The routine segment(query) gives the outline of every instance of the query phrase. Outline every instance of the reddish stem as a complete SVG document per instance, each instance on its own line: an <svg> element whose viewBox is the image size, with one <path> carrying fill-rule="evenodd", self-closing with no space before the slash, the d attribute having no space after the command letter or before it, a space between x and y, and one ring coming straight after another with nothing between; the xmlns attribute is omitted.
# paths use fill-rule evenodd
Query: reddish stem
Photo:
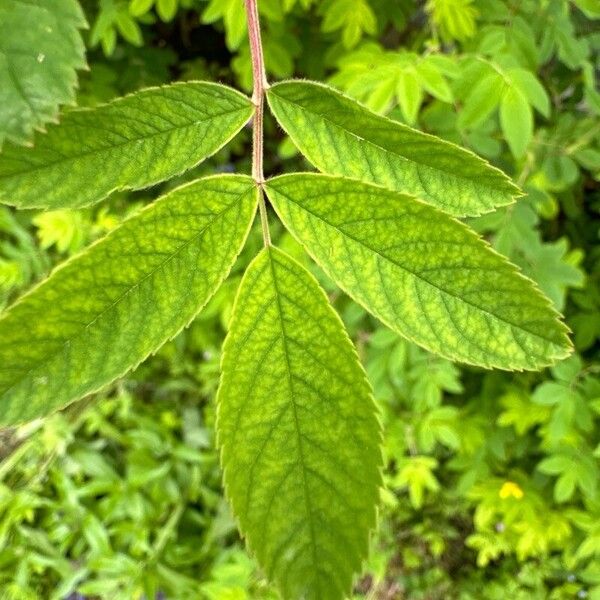
<svg viewBox="0 0 600 600"><path fill-rule="evenodd" d="M264 153L263 132L264 102L265 90L269 87L266 77L257 4L257 0L245 0L245 6L246 10L253 76L253 93L252 100L255 106L255 111L253 121L253 144L252 167L252 176L260 188L259 193L259 206L264 242L266 246L270 245L270 236L268 226L267 212L262 189L264 182L263 157Z"/></svg>

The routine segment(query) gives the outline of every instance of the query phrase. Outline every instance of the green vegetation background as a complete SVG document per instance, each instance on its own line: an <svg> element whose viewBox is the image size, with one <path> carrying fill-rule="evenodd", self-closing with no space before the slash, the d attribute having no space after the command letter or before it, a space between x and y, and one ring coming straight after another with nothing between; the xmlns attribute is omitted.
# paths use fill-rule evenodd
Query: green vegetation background
<svg viewBox="0 0 600 600"><path fill-rule="evenodd" d="M570 359L540 374L513 374L460 367L409 344L379 325L316 272L346 322L369 373L385 424L386 488L382 495L380 525L370 558L355 589L355 599L600 599L600 95L597 89L600 45L600 3L590 0L260 0L267 68L272 80L294 76L326 80L380 112L469 147L509 173L527 194L513 206L470 222L535 280L566 315L577 351ZM218 383L220 352L240 274L261 244L257 230L227 283L193 325L133 373L103 394L21 429L0 431L0 599L185 599L232 600L276 598L243 548L223 495L214 444L214 395ZM90 71L81 76L78 105L93 105L138 88L176 80L207 79L251 89L250 61L241 0L87 0L84 5L91 28L85 33ZM0 206L0 307L47 273L51 267L102 234L166 189L160 186L148 192L116 194L103 207L80 211L16 212ZM266 173L309 168L270 119L266 128ZM249 172L250 135L248 131L184 179L218 171ZM277 243L302 260L300 249L275 227Z"/></svg>

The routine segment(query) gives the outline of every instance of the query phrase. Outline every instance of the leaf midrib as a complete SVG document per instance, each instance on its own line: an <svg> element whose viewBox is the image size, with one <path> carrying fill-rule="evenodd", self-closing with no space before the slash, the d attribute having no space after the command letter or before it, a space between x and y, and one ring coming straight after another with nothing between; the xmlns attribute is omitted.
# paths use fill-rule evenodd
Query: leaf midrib
<svg viewBox="0 0 600 600"><path fill-rule="evenodd" d="M75 340L79 339L84 333L88 329L108 312L123 301L127 296L138 288L147 280L152 277L168 263L179 255L191 244L197 241L200 236L218 220L233 207L237 205L237 201L252 189L254 185L249 185L248 189L236 195L235 199L222 211L216 214L212 221L186 241L173 253L165 259L137 282L121 294L110 304L106 307L88 323L80 327L78 331L72 336L62 342L55 352L41 360L37 361L24 373L13 381L0 395L0 399L4 399L10 393L12 389L30 376L33 372L37 370L42 366L51 362L70 344ZM110 235L105 238L103 239L109 239ZM130 366L125 372L129 370Z"/></svg>
<svg viewBox="0 0 600 600"><path fill-rule="evenodd" d="M294 390L293 379L289 360L287 338L284 322L279 290L275 273L274 264L273 251L270 247L268 250L268 256L271 274L275 291L276 301L282 338L288 384L293 411L295 430L297 439L302 475L305 504L309 517L309 526L313 564L316 568L318 564L316 549L316 538L314 529L312 504L309 497L307 476L303 450L302 435L300 429L299 421L296 402L294 396ZM320 576L316 575L317 591L321 590L320 580Z"/></svg>
<svg viewBox="0 0 600 600"><path fill-rule="evenodd" d="M77 160L124 147L128 145L146 141L162 135L167 135L173 132L196 126L214 119L226 116L242 110L247 110L251 106L246 106L227 111L188 123L146 135L127 140L111 145L86 151L79 154L60 158L56 160L11 173L7 175L0 175L0 180L4 180L51 168L57 165Z"/></svg>
<svg viewBox="0 0 600 600"><path fill-rule="evenodd" d="M304 210L329 227L339 232L346 237L360 245L414 277L418 279L442 293L468 305L486 314L495 319L535 337L551 344L556 347L560 346L556 341L552 340L512 322L485 309L449 291L442 288L396 261L388 257L361 240L354 237L301 204L280 190L274 189L279 193L297 206ZM520 275L517 271L514 275ZM537 292L537 290L532 291Z"/></svg>
<svg viewBox="0 0 600 600"><path fill-rule="evenodd" d="M391 150L375 142L364 138L358 134L346 128L320 113L312 111L302 105L276 93L275 88L271 88L269 93L274 95L279 99L304 111L321 119L334 127L343 131L351 135L361 142L374 147L388 154L392 154L407 162L449 175L458 180L466 181L476 186L505 194L512 198L517 192L499 190L490 185L483 185L478 183L477 178L469 178L453 171L430 165L405 156L394 150ZM482 162L482 166L487 168L502 179L503 173L474 154L466 149L457 147L457 149L469 155L470 157ZM429 138L434 136L421 132L417 132ZM445 140L440 140L440 143L446 144ZM508 181L503 181L500 183L508 183ZM397 125L391 121L392 125Z"/></svg>

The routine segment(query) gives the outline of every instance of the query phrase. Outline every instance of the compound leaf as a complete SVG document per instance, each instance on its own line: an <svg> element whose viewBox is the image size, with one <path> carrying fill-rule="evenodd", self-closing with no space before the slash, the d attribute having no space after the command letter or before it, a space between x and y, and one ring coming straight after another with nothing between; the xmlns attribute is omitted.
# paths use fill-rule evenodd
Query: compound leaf
<svg viewBox="0 0 600 600"><path fill-rule="evenodd" d="M315 174L297 174L278 177L267 182L268 195L285 225L338 285L391 328L426 348L448 358L476 365L509 369L537 369L567 356L571 349L566 327L561 323L549 300L505 258L495 252L466 226L416 199L358 181Z"/></svg>
<svg viewBox="0 0 600 600"><path fill-rule="evenodd" d="M287 255L273 247L263 250L247 269L239 290L223 356L221 387L218 394L217 430L227 493L246 539L267 574L279 584L283 597L289 600L338 600L349 594L352 580L368 550L369 530L375 525L378 491L381 481L380 429L369 387L356 353L339 319L312 275Z"/></svg>
<svg viewBox="0 0 600 600"><path fill-rule="evenodd" d="M125 222L103 239L57 269L44 281L6 311L0 321L0 424L10 424L45 415L104 386L138 364L189 323L217 289L230 270L246 238L257 202L256 189L250 178L241 176L215 176L190 183L171 192Z"/></svg>
<svg viewBox="0 0 600 600"><path fill-rule="evenodd" d="M77 80L76 70L86 67L84 45L79 30L87 25L77 0L1 0L0 5L0 149L6 139L17 144L30 144L34 129L40 129L49 121L56 120L59 105L74 103Z"/></svg>
<svg viewBox="0 0 600 600"><path fill-rule="evenodd" d="M272 86L268 92L269 104L275 116L303 154L321 171L355 178L416 196L456 216L477 215L488 212L499 206L510 204L519 191L504 174L470 152L450 143L375 114L348 97L322 84L300 81L287 81Z"/></svg>
<svg viewBox="0 0 600 600"><path fill-rule="evenodd" d="M116 190L140 189L170 178L192 167L215 152L234 136L249 119L253 109L250 100L238 92L222 85L203 82L188 82L143 90L94 109L75 110L65 114L62 124L50 127L48 133L37 137L34 149L7 147L0 157L0 201L23 208L36 207L56 208L63 207L81 207L97 202Z"/></svg>

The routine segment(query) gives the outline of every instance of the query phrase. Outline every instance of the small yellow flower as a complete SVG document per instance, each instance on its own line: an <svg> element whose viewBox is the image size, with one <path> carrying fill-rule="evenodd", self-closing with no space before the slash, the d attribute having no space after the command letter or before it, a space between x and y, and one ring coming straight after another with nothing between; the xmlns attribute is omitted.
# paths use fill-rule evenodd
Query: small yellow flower
<svg viewBox="0 0 600 600"><path fill-rule="evenodd" d="M513 497L519 500L524 497L524 493L518 484L511 481L506 481L502 486L499 492L500 498L505 499Z"/></svg>

